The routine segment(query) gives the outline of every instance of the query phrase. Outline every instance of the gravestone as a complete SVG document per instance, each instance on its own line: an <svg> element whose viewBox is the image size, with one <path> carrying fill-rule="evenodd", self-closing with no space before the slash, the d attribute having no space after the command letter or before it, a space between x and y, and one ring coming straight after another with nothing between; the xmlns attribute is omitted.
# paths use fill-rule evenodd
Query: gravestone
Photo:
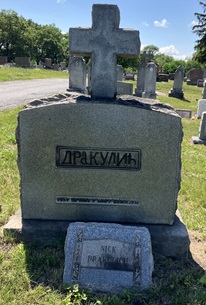
<svg viewBox="0 0 206 305"><path fill-rule="evenodd" d="M134 80L135 78L135 76L133 72L126 72L124 77L126 81L127 80Z"/></svg>
<svg viewBox="0 0 206 305"><path fill-rule="evenodd" d="M146 61L146 51L144 51L143 55L142 62L139 67L138 69L137 80L137 87L135 89L135 95L141 97L142 97L142 93L144 92L145 78L145 73L147 64Z"/></svg>
<svg viewBox="0 0 206 305"><path fill-rule="evenodd" d="M202 113L201 122L200 121L199 135L197 136L193 136L192 139L194 144L202 144L206 145L206 111Z"/></svg>
<svg viewBox="0 0 206 305"><path fill-rule="evenodd" d="M206 90L205 81L204 84L202 94L202 99L206 99Z"/></svg>
<svg viewBox="0 0 206 305"><path fill-rule="evenodd" d="M59 69L59 64L53 64L52 67L54 70L58 71Z"/></svg>
<svg viewBox="0 0 206 305"><path fill-rule="evenodd" d="M60 65L60 70L62 71L66 70L66 62L61 62Z"/></svg>
<svg viewBox="0 0 206 305"><path fill-rule="evenodd" d="M180 118L191 119L192 115L192 111L187 109L176 109L176 112L182 117Z"/></svg>
<svg viewBox="0 0 206 305"><path fill-rule="evenodd" d="M174 83L173 82L173 87L170 91L169 93L169 97L173 97L183 99L184 97L184 93L182 88L183 84L184 74L184 70L183 66L179 66L175 72Z"/></svg>
<svg viewBox="0 0 206 305"><path fill-rule="evenodd" d="M202 99L198 100L197 117L200 118L201 118L203 112L206 111L206 99Z"/></svg>
<svg viewBox="0 0 206 305"><path fill-rule="evenodd" d="M85 223L80 222L71 224L68 229L65 247L65 264L63 280L64 285L72 285L77 284L84 288L99 292L116 293L120 292L124 289L145 289L150 287L152 283L153 259L151 251L151 244L150 235L148 229L142 227L126 226L117 224Z"/></svg>
<svg viewBox="0 0 206 305"><path fill-rule="evenodd" d="M145 77L144 90L142 94L142 97L145 98L156 99L156 84L157 70L157 66L152 62L146 66L145 73Z"/></svg>
<svg viewBox="0 0 206 305"><path fill-rule="evenodd" d="M15 61L16 65L22 67L26 68L30 67L30 57L15 57Z"/></svg>
<svg viewBox="0 0 206 305"><path fill-rule="evenodd" d="M123 77L124 73L122 65L117 65L117 81L122 81L123 79Z"/></svg>
<svg viewBox="0 0 206 305"><path fill-rule="evenodd" d="M47 69L51 69L52 67L52 60L49 58L45 58L45 68Z"/></svg>
<svg viewBox="0 0 206 305"><path fill-rule="evenodd" d="M70 57L69 66L69 91L75 91L85 93L86 91L86 66L84 58L79 56L75 56L71 58Z"/></svg>
<svg viewBox="0 0 206 305"><path fill-rule="evenodd" d="M117 91L117 55L126 56L133 56L138 55L140 48L139 33L138 31L119 29L120 15L118 7L114 5L108 5L94 4L92 11L92 28L88 29L82 28L70 28L69 33L69 39L70 53L76 55L78 54L84 56L92 55L91 87L91 93L92 97L102 97L115 98Z"/></svg>
<svg viewBox="0 0 206 305"><path fill-rule="evenodd" d="M37 100L30 103L19 113L17 130L18 160L20 179L22 219L15 223L15 230L25 236L42 236L54 235L59 237L60 233L64 233L70 221L77 221L114 222L137 225L141 224L149 228L154 249L158 254L175 257L181 259L187 256L189 240L187 232L180 219L176 216L178 191L180 184L182 126L180 117L173 108L155 101L131 97L108 98L108 94L101 90L106 80L101 78L95 88L97 97L72 92L45 99ZM111 20L111 10L118 18L119 14L114 5L93 5L94 13L93 18L102 22L97 32L105 34L104 29L105 23L100 18L104 11L114 26L114 19ZM95 48L94 57L98 50L97 43L102 36L97 35L97 40L92 40L93 44L88 46L88 50ZM100 44L100 50L105 48L104 44L114 47L105 37ZM113 97L116 91L113 87L109 94ZM104 63L104 59L97 59L97 63ZM77 35L72 38L79 40L79 30ZM116 65L111 65L111 70L116 69ZM117 41L118 52L121 41ZM134 39L134 33L128 38ZM121 39L124 40L126 31ZM132 41L132 46L137 49ZM115 72L115 83L117 82Z"/></svg>
<svg viewBox="0 0 206 305"><path fill-rule="evenodd" d="M8 57L6 56L0 56L0 65L3 65L7 63L8 61Z"/></svg>
<svg viewBox="0 0 206 305"><path fill-rule="evenodd" d="M43 69L44 67L43 63L41 62L43 61L39 61L38 67L39 69Z"/></svg>
<svg viewBox="0 0 206 305"><path fill-rule="evenodd" d="M128 82L118 81L117 82L117 94L120 95L133 95L133 84Z"/></svg>
<svg viewBox="0 0 206 305"><path fill-rule="evenodd" d="M187 85L197 85L197 80L199 79L203 79L203 71L199 68L194 68L190 70L187 75Z"/></svg>
<svg viewBox="0 0 206 305"><path fill-rule="evenodd" d="M180 184L180 150L182 135L181 119L177 114L174 109L154 103L139 102L135 99L122 96L113 103L106 99L102 101L81 95L72 95L62 103L47 103L31 104L20 112L18 120L17 141L20 148L19 161L18 161L21 179L21 198L23 219L43 219L120 222L127 223L135 223L172 224L175 217L177 196Z"/></svg>
<svg viewBox="0 0 206 305"><path fill-rule="evenodd" d="M197 87L203 87L204 83L204 79L198 79L197 82Z"/></svg>

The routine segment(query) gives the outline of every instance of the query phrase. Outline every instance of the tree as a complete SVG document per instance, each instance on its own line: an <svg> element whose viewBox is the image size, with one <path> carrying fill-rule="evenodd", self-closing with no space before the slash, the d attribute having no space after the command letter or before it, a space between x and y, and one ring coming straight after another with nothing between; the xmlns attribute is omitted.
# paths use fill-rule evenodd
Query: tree
<svg viewBox="0 0 206 305"><path fill-rule="evenodd" d="M206 61L206 5L204 2L200 1L199 2L200 6L201 5L203 9L203 13L195 13L195 17L196 16L198 20L198 24L194 26L193 27L193 32L197 34L200 38L201 39L197 40L197 44L195 47L196 52L195 55L195 59L201 63L205 63Z"/></svg>
<svg viewBox="0 0 206 305"><path fill-rule="evenodd" d="M146 58L147 62L153 61L155 57L159 51L159 48L156 46L152 45L148 45L143 48L143 53L145 50L146 54Z"/></svg>

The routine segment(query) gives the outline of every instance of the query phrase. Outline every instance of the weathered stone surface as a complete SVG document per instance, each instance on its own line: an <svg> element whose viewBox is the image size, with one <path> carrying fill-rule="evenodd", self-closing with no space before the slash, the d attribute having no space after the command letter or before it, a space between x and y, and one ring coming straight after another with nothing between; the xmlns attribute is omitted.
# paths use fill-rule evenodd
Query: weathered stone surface
<svg viewBox="0 0 206 305"><path fill-rule="evenodd" d="M197 117L200 118L202 117L202 114L205 110L206 112L206 99L202 99L198 100Z"/></svg>
<svg viewBox="0 0 206 305"><path fill-rule="evenodd" d="M75 56L71 58L69 64L69 91L73 91L85 93L86 91L86 64L84 59L80 56Z"/></svg>
<svg viewBox="0 0 206 305"><path fill-rule="evenodd" d="M57 97L31 103L28 107L19 113L17 134L18 152L18 162L21 180L21 202L23 219L46 219L78 221L101 221L137 223L173 224L175 215L177 197L180 185L180 151L182 136L182 130L181 119L172 108L162 104L126 96L118 99L100 100L77 94L71 95L66 98L64 94L61 100Z"/></svg>
<svg viewBox="0 0 206 305"><path fill-rule="evenodd" d="M90 288L94 291L109 292L117 293L124 289L133 289L131 288L142 289L149 288L152 282L153 260L150 235L148 229L141 227L124 226L119 224L87 223L79 223L70 224L68 229L65 246L65 264L63 280L64 285L79 284L80 287L86 288Z"/></svg>
<svg viewBox="0 0 206 305"><path fill-rule="evenodd" d="M170 91L169 93L169 97L174 97L182 99L184 98L184 93L182 88L183 84L184 76L184 70L183 66L179 66L175 72L173 87Z"/></svg>
<svg viewBox="0 0 206 305"><path fill-rule="evenodd" d="M120 95L133 95L133 84L131 83L121 81L117 81L117 94Z"/></svg>
<svg viewBox="0 0 206 305"><path fill-rule="evenodd" d="M142 97L145 98L156 99L156 86L157 70L157 66L152 62L148 64L145 69L145 75L144 90L142 94Z"/></svg>
<svg viewBox="0 0 206 305"><path fill-rule="evenodd" d="M69 43L70 53L76 55L92 55L91 87L91 93L92 97L107 98L114 98L117 92L117 88L116 84L117 80L117 62L116 55L127 56L133 56L138 55L140 48L139 32L138 31L119 29L120 15L119 8L115 5L110 5L94 4L92 10L92 28L70 28L69 33Z"/></svg>
<svg viewBox="0 0 206 305"><path fill-rule="evenodd" d="M202 115L200 124L199 133L198 137L194 136L192 137L194 145L195 144L202 144L206 145L206 111L202 113Z"/></svg>
<svg viewBox="0 0 206 305"><path fill-rule="evenodd" d="M124 73L122 65L117 65L117 81L122 81L123 79Z"/></svg>

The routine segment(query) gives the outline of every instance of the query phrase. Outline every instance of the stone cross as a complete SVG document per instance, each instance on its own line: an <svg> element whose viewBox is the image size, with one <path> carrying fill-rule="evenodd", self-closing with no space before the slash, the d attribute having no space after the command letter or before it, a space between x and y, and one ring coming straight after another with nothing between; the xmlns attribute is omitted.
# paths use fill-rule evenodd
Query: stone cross
<svg viewBox="0 0 206 305"><path fill-rule="evenodd" d="M91 87L91 96L97 98L115 98L117 90L117 55L122 56L135 56L139 54L140 46L139 31L119 29L120 15L119 9L116 5L94 4L92 10L92 28L70 28L69 33L69 46L71 54L85 56L92 55Z"/></svg>

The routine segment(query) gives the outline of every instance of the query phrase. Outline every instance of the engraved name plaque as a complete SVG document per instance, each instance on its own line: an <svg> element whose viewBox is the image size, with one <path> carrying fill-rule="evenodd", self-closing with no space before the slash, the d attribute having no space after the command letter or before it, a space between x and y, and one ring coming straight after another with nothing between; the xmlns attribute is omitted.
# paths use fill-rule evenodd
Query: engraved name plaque
<svg viewBox="0 0 206 305"><path fill-rule="evenodd" d="M56 151L56 164L57 168L92 168L105 169L128 170L137 170L137 171L141 169L141 149L127 149L93 148L82 148L61 146L57 146Z"/></svg>

